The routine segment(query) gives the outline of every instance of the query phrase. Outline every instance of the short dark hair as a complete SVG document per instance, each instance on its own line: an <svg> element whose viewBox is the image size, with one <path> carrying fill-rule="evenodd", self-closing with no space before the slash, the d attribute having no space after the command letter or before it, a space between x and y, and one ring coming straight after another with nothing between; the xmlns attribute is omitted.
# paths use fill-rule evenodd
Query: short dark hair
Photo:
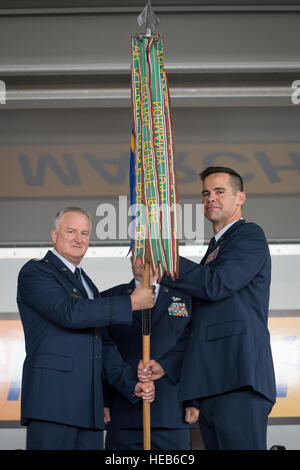
<svg viewBox="0 0 300 470"><path fill-rule="evenodd" d="M243 180L241 176L234 170L230 168L227 167L223 167L217 166L215 167L209 167L202 171L199 175L202 181L208 176L212 174L221 173L226 173L230 175L230 182L232 187L235 192L238 191L243 191Z"/></svg>

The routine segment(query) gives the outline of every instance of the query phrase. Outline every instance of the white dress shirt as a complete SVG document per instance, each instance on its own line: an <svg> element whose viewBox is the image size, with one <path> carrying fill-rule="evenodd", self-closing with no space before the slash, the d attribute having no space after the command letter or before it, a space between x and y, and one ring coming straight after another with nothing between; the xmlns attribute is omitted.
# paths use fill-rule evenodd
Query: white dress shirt
<svg viewBox="0 0 300 470"><path fill-rule="evenodd" d="M220 231L214 236L215 238L216 243L222 235L234 224L240 220L244 219L242 218L237 220L236 220L233 222L227 225L220 230Z"/></svg>

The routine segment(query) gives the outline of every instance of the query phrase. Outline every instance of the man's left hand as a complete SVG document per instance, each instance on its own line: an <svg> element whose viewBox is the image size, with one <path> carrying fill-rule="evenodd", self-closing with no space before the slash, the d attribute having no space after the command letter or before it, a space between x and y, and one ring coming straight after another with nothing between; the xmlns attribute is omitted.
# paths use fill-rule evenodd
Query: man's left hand
<svg viewBox="0 0 300 470"><path fill-rule="evenodd" d="M134 392L135 396L139 397L146 401L146 402L151 403L154 401L155 395L155 387L153 382L150 382L146 384L144 383L138 382L136 385L135 390Z"/></svg>

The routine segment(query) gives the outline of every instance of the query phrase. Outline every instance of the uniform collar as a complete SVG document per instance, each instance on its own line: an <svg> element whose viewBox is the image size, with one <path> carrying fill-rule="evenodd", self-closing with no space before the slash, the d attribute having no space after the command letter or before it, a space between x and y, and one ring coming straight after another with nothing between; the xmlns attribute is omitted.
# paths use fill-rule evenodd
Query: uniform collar
<svg viewBox="0 0 300 470"><path fill-rule="evenodd" d="M78 267L81 269L82 279L82 283L79 282L74 274L75 270L75 266L63 257L61 255L59 256L53 251L49 250L45 256L42 262L50 263L60 272L61 272L68 277L68 279L78 287L80 287L81 291L87 296L90 295L89 289L90 289L95 298L99 296L99 292L97 287L93 283L85 273L82 268Z"/></svg>
<svg viewBox="0 0 300 470"><path fill-rule="evenodd" d="M220 230L214 237L216 242L224 235L226 231L236 223L241 221L245 219L241 218L227 225Z"/></svg>
<svg viewBox="0 0 300 470"><path fill-rule="evenodd" d="M76 267L80 267L78 268L81 269L80 265L76 266L69 261L54 249L53 248L52 252L55 256L59 258L64 264L66 266L70 269L73 274L74 272Z"/></svg>

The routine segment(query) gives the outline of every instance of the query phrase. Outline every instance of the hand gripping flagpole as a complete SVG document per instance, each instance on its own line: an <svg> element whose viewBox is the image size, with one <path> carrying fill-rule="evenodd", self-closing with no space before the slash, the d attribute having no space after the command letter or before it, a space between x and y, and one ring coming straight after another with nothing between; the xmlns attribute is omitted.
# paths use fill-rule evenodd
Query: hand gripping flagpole
<svg viewBox="0 0 300 470"><path fill-rule="evenodd" d="M144 36L148 38L152 38L151 30L159 24L159 18L157 17L152 9L150 0L148 1L144 9L137 19L138 26L145 26L145 32ZM142 327L143 349L143 362L146 363L150 361L150 349L151 327L151 310L147 309L142 311ZM147 403L144 399L143 404L143 436L144 450L151 450L151 420L150 403ZM143 284L146 287L150 287L150 263L147 261L144 265Z"/></svg>

